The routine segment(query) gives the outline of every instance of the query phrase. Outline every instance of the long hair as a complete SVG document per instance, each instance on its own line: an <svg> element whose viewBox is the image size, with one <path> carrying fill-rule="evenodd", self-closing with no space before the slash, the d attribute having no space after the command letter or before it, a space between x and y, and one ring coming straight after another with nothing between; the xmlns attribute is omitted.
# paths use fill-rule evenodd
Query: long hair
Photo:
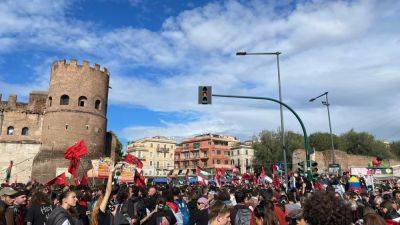
<svg viewBox="0 0 400 225"><path fill-rule="evenodd" d="M279 221L276 216L274 211L274 207L275 207L272 201L267 201L265 206L264 217L264 225L279 225Z"/></svg>
<svg viewBox="0 0 400 225"><path fill-rule="evenodd" d="M36 191L38 192L33 193L32 198L32 205L38 205L36 206L44 205L44 204L48 205L50 204L50 200L48 196L46 195L41 191Z"/></svg>
<svg viewBox="0 0 400 225"><path fill-rule="evenodd" d="M98 199L95 204L93 208L93 212L91 214L91 218L90 225L98 225L98 216L100 208L100 205L104 197L103 193Z"/></svg>

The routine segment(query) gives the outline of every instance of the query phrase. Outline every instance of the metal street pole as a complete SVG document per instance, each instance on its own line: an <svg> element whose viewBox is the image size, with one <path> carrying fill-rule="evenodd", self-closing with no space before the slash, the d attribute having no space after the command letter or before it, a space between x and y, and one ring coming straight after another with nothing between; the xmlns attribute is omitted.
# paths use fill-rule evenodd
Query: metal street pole
<svg viewBox="0 0 400 225"><path fill-rule="evenodd" d="M309 100L309 102L311 102L323 96L325 96L326 101L322 101L322 104L326 106L327 107L328 117L330 133L331 140L332 158L332 164L335 164L335 157L334 144L332 130L331 124L330 113L329 104L330 106L328 99L328 92L326 92L316 97Z"/></svg>
<svg viewBox="0 0 400 225"><path fill-rule="evenodd" d="M325 96L326 98L326 102L321 102L327 107L328 117L329 125L331 141L332 155L332 164L335 164L335 157L334 144L332 131L331 122L330 113L329 104L330 106L328 99L328 91Z"/></svg>
<svg viewBox="0 0 400 225"><path fill-rule="evenodd" d="M280 106L280 122L281 126L280 128L282 144L283 154L284 163L285 175L285 182L286 190L288 187L288 171L287 160L286 145L284 132L285 132L284 128L283 107L281 103ZM279 97L279 101L282 102L281 77L280 79L280 65L279 56L282 52L274 52L254 53L242 52L238 52L235 54L240 56L251 55L276 55L277 64L278 80Z"/></svg>
<svg viewBox="0 0 400 225"><path fill-rule="evenodd" d="M226 95L212 94L212 96L217 97L233 98L250 99L266 100L275 102L283 106L293 113L294 115L297 119L300 124L303 131L304 139L304 147L306 151L306 156L307 172L308 176L312 179L311 172L311 164L310 155L313 151L310 146L308 136L304 124L298 114L290 107L286 104L278 100L266 97L246 96Z"/></svg>

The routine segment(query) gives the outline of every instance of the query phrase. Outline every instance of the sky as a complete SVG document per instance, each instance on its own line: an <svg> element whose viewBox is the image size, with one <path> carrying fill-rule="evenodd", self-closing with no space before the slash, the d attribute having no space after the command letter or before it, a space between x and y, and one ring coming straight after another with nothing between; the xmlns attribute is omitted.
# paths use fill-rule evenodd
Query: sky
<svg viewBox="0 0 400 225"><path fill-rule="evenodd" d="M329 132L327 111L320 101L307 102L311 98L328 91L333 133L340 134L352 129L371 133L380 139L392 141L400 139L400 25L400 1L393 0L333 1L249 1L127 0L0 0L0 92L5 100L9 94L18 94L18 101L26 101L31 90L48 90L50 65L56 60L77 58L80 63L85 59L107 68L111 73L108 116L108 130L114 131L123 142L156 135L170 136L178 139L209 132L238 136L242 140L250 139L264 130L277 130L280 125L279 106L270 101L213 98L213 105L197 105L197 86L202 85L211 85L215 94L258 96L278 98L278 88L276 58L272 56L235 56L237 51L258 52L281 52L280 63L283 101L295 109L302 119L308 132ZM301 133L300 125L292 114L284 110L285 129Z"/></svg>

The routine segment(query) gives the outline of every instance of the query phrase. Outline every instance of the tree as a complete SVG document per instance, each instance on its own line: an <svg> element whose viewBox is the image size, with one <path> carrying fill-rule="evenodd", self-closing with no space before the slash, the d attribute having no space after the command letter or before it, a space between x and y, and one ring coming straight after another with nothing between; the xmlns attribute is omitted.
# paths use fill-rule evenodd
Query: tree
<svg viewBox="0 0 400 225"><path fill-rule="evenodd" d="M381 141L375 139L373 135L366 132L357 132L352 129L351 130L341 135L341 137L344 141L345 151L350 154L355 154L373 156L380 156L386 158L390 157L392 159L393 155L389 148L386 148L385 144Z"/></svg>
<svg viewBox="0 0 400 225"><path fill-rule="evenodd" d="M392 142L390 145L390 149L391 153L395 155L396 156L398 157L396 158L400 158L400 141L394 141L396 142Z"/></svg>
<svg viewBox="0 0 400 225"><path fill-rule="evenodd" d="M122 151L123 147L123 146L119 139L115 136L116 140L115 155L115 162L117 162L122 161L123 149Z"/></svg>
<svg viewBox="0 0 400 225"><path fill-rule="evenodd" d="M281 137L281 133L278 131L269 131L265 130L260 133L258 140L253 141L253 147L255 151L255 165L264 165L269 172L271 168L271 165L277 162L283 162L283 154ZM290 168L290 163L292 158L292 154L295 149L304 148L303 136L291 131L285 132L286 147L287 149L286 153L287 157L287 161Z"/></svg>
<svg viewBox="0 0 400 225"><path fill-rule="evenodd" d="M332 149L331 138L330 133L326 133L318 132L310 135L309 138L310 143L311 147L315 148L316 151L321 151L330 150ZM334 149L339 150L344 150L346 146L345 145L341 137L336 136L338 135L332 134L333 138L334 145Z"/></svg>

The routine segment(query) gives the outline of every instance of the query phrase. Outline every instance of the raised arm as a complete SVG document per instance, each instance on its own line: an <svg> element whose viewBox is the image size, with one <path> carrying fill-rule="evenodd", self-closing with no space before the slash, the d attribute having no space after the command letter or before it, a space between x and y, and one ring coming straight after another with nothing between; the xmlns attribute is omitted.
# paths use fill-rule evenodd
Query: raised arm
<svg viewBox="0 0 400 225"><path fill-rule="evenodd" d="M115 169L114 165L112 162L109 169L109 174L107 182L106 190L103 198L100 204L100 205L99 209L104 213L105 213L107 204L110 196L111 195L112 187L112 182Z"/></svg>

